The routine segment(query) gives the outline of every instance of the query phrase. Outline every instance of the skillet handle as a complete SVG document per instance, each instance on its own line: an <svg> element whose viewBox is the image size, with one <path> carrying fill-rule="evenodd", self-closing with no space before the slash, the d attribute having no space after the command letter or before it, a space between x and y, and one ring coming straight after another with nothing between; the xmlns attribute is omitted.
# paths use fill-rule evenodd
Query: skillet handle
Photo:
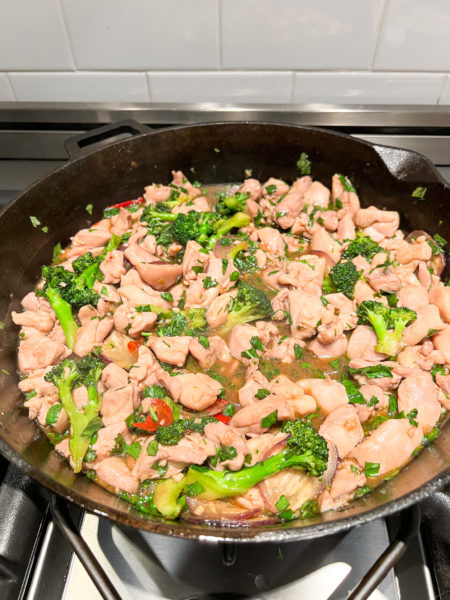
<svg viewBox="0 0 450 600"><path fill-rule="evenodd" d="M375 144L374 149L393 176L406 182L415 183L426 183L439 182L448 185L435 166L427 157L411 150L390 147Z"/></svg>
<svg viewBox="0 0 450 600"><path fill-rule="evenodd" d="M69 159L72 160L90 152L97 146L99 147L121 140L124 136L131 137L142 134L152 132L151 128L143 124L130 119L119 121L105 125L72 137L68 138L64 143Z"/></svg>

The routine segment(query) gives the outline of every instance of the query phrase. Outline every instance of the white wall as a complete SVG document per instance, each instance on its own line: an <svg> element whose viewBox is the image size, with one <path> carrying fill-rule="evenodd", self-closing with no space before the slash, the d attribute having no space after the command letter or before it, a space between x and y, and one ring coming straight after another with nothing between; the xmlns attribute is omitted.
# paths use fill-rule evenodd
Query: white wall
<svg viewBox="0 0 450 600"><path fill-rule="evenodd" d="M239 102L302 103L306 102L440 104L450 104L450 0L0 0L0 101L17 101Z"/></svg>

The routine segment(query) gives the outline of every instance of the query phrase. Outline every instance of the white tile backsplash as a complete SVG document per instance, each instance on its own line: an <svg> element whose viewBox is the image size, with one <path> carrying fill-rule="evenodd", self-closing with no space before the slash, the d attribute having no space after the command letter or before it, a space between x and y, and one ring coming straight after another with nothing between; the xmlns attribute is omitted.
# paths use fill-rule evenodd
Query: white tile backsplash
<svg viewBox="0 0 450 600"><path fill-rule="evenodd" d="M0 101L154 102L345 103L365 103L450 104L450 0L0 0Z"/></svg>
<svg viewBox="0 0 450 600"><path fill-rule="evenodd" d="M0 0L0 70L70 70L75 68L66 34L58 0Z"/></svg>
<svg viewBox="0 0 450 600"><path fill-rule="evenodd" d="M68 29L74 52L77 67L81 70L95 69L122 70L177 69L198 69L219 68L218 0L62 0Z"/></svg>
<svg viewBox="0 0 450 600"><path fill-rule="evenodd" d="M11 86L5 73L0 73L0 102L10 101L14 101L15 99Z"/></svg>
<svg viewBox="0 0 450 600"><path fill-rule="evenodd" d="M167 73L148 72L151 97L153 102L245 102L289 103L291 98L293 77L291 72L187 72Z"/></svg>
<svg viewBox="0 0 450 600"><path fill-rule="evenodd" d="M10 73L9 75L14 92L18 101L36 101L45 102L49 101L62 102L147 102L149 98L146 77L144 73L100 73L91 72L87 73Z"/></svg>
<svg viewBox="0 0 450 600"><path fill-rule="evenodd" d="M439 74L387 73L295 73L293 102L303 103L371 104L436 104L444 83L445 75Z"/></svg>
<svg viewBox="0 0 450 600"><path fill-rule="evenodd" d="M288 68L300 70L327 69L365 69L371 65L377 34L383 0L281 0L222 0L222 66L227 68L284 69Z"/></svg>
<svg viewBox="0 0 450 600"><path fill-rule="evenodd" d="M376 58L374 64L375 69L388 70L415 71L450 71L450 0L388 0L388 3Z"/></svg>

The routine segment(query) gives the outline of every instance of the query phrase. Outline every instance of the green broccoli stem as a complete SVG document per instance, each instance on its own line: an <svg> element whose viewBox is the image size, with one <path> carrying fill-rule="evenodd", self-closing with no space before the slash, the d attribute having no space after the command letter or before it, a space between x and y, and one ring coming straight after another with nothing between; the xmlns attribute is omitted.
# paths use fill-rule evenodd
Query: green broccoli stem
<svg viewBox="0 0 450 600"><path fill-rule="evenodd" d="M211 251L214 247L216 243L219 239L225 235L230 231L235 228L239 228L248 226L250 224L251 220L250 216L245 213L239 212L229 218L225 220L218 221L216 225L216 233L208 239L208 241L205 246L205 250Z"/></svg>
<svg viewBox="0 0 450 600"><path fill-rule="evenodd" d="M405 323L398 321L394 323L394 330L385 330L383 334L378 336L378 331L375 329L379 341L375 347L375 351L386 354L390 356L394 356L398 353L402 336L403 331L405 327Z"/></svg>
<svg viewBox="0 0 450 600"><path fill-rule="evenodd" d="M71 305L61 297L58 291L49 286L45 292L48 300L51 306L54 311L61 326L65 337L67 347L71 350L74 348L78 326L74 319Z"/></svg>
<svg viewBox="0 0 450 600"><path fill-rule="evenodd" d="M274 474L284 469L292 467L309 467L314 456L310 449L301 454L297 454L291 449L287 448L262 462L258 463L251 467L244 468L238 471L220 471L194 466L189 468L186 478L186 485L197 483L201 485L204 490L198 496L203 499L217 499L242 494L255 485Z"/></svg>
<svg viewBox="0 0 450 600"><path fill-rule="evenodd" d="M75 404L72 396L71 389L72 380L69 375L69 378L60 380L57 385L62 406L67 412L72 429L72 433L69 446L74 465L74 472L80 472L82 467L83 459L89 447L91 436L83 436L83 433L90 421L98 415L101 405L99 396L96 387L92 386L87 386L88 394L88 401L83 411L78 409Z"/></svg>

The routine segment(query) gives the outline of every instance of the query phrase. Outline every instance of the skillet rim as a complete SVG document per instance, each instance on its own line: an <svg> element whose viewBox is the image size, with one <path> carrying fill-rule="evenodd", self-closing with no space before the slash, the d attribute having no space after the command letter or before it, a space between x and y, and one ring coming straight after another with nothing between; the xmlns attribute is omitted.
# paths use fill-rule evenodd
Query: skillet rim
<svg viewBox="0 0 450 600"><path fill-rule="evenodd" d="M445 469L424 485L394 500L390 500L359 514L332 521L326 521L300 527L286 527L248 528L240 527L232 528L195 525L185 522L174 527L172 523L144 517L131 509L126 513L95 502L59 483L27 461L10 446L0 435L0 452L13 464L23 471L38 483L67 500L96 515L106 517L119 524L153 533L189 539L241 543L267 542L278 543L296 541L333 534L407 508L445 486L450 480L450 467ZM450 185L443 177L429 158L415 151L387 145L377 144L343 133L323 128L263 121L219 121L161 128L138 134L130 138L114 142L83 152L28 186L0 211L0 220L8 210L15 207L22 197L56 173L64 170L92 155L114 146L130 144L137 138L154 135L162 132L222 126L268 126L301 130L314 131L349 140L355 144L369 147L383 163L387 171L398 181L411 181L399 175L395 168L400 166L404 157L415 157L416 161L426 167L428 178L426 183L438 183L450 190ZM387 161L388 155L398 160L389 166ZM95 129L89 131L95 136Z"/></svg>

